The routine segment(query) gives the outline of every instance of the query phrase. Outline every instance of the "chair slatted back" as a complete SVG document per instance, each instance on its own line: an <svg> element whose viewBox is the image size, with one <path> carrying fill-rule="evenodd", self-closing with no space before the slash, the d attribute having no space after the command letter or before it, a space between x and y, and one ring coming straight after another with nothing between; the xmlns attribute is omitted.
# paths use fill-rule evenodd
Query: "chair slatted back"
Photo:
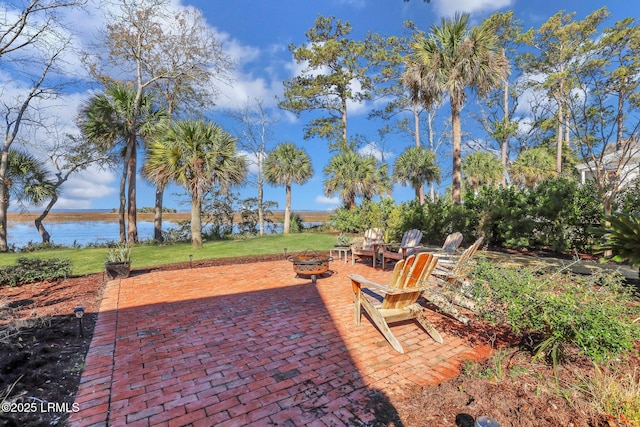
<svg viewBox="0 0 640 427"><path fill-rule="evenodd" d="M466 268L467 263L474 255L483 241L483 237L480 237L470 246L463 252L455 266L452 273L459 274L463 273Z"/></svg>
<svg viewBox="0 0 640 427"><path fill-rule="evenodd" d="M412 229L404 233L403 238L401 242L401 247L414 247L419 245L423 235L421 231L416 229Z"/></svg>
<svg viewBox="0 0 640 427"><path fill-rule="evenodd" d="M367 250L373 250L374 244L380 243L383 239L383 233L381 229L377 228L373 228L367 230L364 235L364 241L362 245L362 249Z"/></svg>
<svg viewBox="0 0 640 427"><path fill-rule="evenodd" d="M454 232L456 233L449 234L446 239L442 247L442 251L449 253L455 252L461 244L463 240L463 235L459 232Z"/></svg>
<svg viewBox="0 0 640 427"><path fill-rule="evenodd" d="M385 309L400 308L406 307L416 302L421 293L424 288L424 284L433 271L438 261L436 257L429 253L418 253L420 254L408 256L404 261L397 262L392 279L396 279L390 283L390 287L400 289L411 289L415 288L415 292L407 293L396 295L387 294L384 299L381 308Z"/></svg>

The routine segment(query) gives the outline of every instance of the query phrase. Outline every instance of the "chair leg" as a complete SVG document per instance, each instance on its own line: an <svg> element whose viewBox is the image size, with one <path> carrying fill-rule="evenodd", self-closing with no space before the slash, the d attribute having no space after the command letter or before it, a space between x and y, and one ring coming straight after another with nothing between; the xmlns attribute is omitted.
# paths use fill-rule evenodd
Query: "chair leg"
<svg viewBox="0 0 640 427"><path fill-rule="evenodd" d="M372 320L379 330L390 344L396 351L400 353L404 353L403 347L399 342L390 329L386 321L379 311L368 302L366 298L362 298L361 301L362 305L367 313L369 314Z"/></svg>
<svg viewBox="0 0 640 427"><path fill-rule="evenodd" d="M362 293L358 292L354 294L354 317L356 327L361 325L361 294Z"/></svg>
<svg viewBox="0 0 640 427"><path fill-rule="evenodd" d="M433 324L428 320L424 314L423 309L419 304L417 307L412 307L412 311L416 310L415 311L415 318L431 337L435 341L443 345L443 339L439 332L438 332Z"/></svg>

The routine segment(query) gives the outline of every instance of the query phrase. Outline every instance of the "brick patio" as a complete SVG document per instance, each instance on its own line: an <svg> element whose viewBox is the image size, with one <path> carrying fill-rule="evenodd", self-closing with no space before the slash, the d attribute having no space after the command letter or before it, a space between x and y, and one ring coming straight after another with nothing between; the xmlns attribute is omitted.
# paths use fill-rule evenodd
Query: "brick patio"
<svg viewBox="0 0 640 427"><path fill-rule="evenodd" d="M366 425L379 418L378 407L370 405L372 397L393 411L393 401L410 385L434 385L457 375L462 360L485 358L489 352L488 346L474 348L463 339L443 330L462 329L461 325L430 310L426 313L443 334L444 345L437 344L414 321L393 325L392 329L405 348L405 354L397 354L364 314L361 327L354 327L352 293L348 274L357 273L385 284L392 273L361 264L353 266L336 261L331 263L332 275L318 279L314 287L309 279L296 278L290 262L278 261L138 274L121 281L112 281L107 284L76 400L81 410L70 417L69 426L283 426L341 426Z"/></svg>

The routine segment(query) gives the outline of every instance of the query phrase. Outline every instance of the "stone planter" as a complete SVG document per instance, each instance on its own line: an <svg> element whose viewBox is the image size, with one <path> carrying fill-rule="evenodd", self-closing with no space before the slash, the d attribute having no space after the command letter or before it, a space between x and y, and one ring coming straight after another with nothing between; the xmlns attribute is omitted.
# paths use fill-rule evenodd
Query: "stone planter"
<svg viewBox="0 0 640 427"><path fill-rule="evenodd" d="M105 268L108 278L111 280L128 277L130 274L130 263L126 262L109 262L105 264Z"/></svg>

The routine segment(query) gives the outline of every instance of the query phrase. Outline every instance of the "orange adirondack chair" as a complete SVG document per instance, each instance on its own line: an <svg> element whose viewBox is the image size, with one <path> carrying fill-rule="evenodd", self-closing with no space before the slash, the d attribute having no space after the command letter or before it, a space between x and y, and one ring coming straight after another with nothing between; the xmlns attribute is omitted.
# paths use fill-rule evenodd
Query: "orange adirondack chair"
<svg viewBox="0 0 640 427"><path fill-rule="evenodd" d="M431 253L418 253L396 263L391 280L388 285L379 284L368 280L360 275L354 274L348 276L351 280L354 292L354 312L356 325L360 327L361 309L363 309L369 314L370 318L394 349L400 353L404 353L403 347L390 329L388 324L410 319L415 319L437 343L443 343L442 337L424 314L424 308L417 301L424 289L429 286L427 282L438 261Z"/></svg>

